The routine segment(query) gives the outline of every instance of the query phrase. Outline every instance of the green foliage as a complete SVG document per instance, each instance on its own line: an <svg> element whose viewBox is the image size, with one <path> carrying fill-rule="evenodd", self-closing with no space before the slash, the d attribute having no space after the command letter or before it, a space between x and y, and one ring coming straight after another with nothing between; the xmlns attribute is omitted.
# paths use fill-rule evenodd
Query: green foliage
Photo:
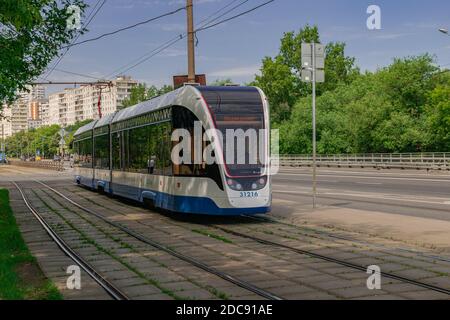
<svg viewBox="0 0 450 320"><path fill-rule="evenodd" d="M39 150L41 155L45 156L45 158L52 158L55 154L59 154L59 142L61 138L59 134L61 127L58 125L54 125L50 126L46 126L26 131L21 131L6 139L6 150L9 157L32 156L36 155L36 150ZM66 138L66 144L70 153L71 144L73 140L73 135L78 128L92 121L93 120L84 120L86 121L81 121L71 126L66 127L65 129L68 134Z"/></svg>
<svg viewBox="0 0 450 320"><path fill-rule="evenodd" d="M430 93L428 103L425 109L426 115L426 124L429 129L430 137L429 145L432 150L442 150L446 151L450 150L450 81L448 81L446 85L439 85Z"/></svg>
<svg viewBox="0 0 450 320"><path fill-rule="evenodd" d="M129 98L122 102L123 108L129 107L163 94L173 91L173 87L168 85L164 85L163 87L159 88L153 85L148 88L145 84L139 84L131 89L131 93Z"/></svg>
<svg viewBox="0 0 450 320"><path fill-rule="evenodd" d="M62 298L60 294L56 288L49 280L45 279L38 266L36 261L29 251L22 237L9 204L9 194L7 190L0 189L0 286L0 300L10 299L11 300L25 299L48 300L46 299L56 300ZM27 273L26 269L30 270L39 271L34 273L29 271Z"/></svg>
<svg viewBox="0 0 450 320"><path fill-rule="evenodd" d="M282 39L279 54L275 57L265 57L262 62L261 75L257 75L252 85L262 88L268 97L271 107L272 120L277 123L290 119L293 107L298 100L310 94L310 84L303 83L299 76L301 72L301 46L303 42L308 43L315 42L320 44L320 38L317 26L312 26L306 25L304 28L300 29L298 33L292 32L285 33ZM359 70L354 66L355 62L354 58L345 57L345 44L341 43L328 43L325 49L327 56L325 67L326 75L326 83L318 85L317 92L320 95L327 91L333 90L341 83L350 83L359 74Z"/></svg>
<svg viewBox="0 0 450 320"><path fill-rule="evenodd" d="M229 78L224 78L226 79L217 79L213 82L208 85L212 86L224 86L232 84L236 84Z"/></svg>
<svg viewBox="0 0 450 320"><path fill-rule="evenodd" d="M36 0L32 1L20 0L1 0L0 6L0 110L4 102L10 102L14 101L19 90L25 90L25 86L42 73L54 57L58 55L60 48L68 44L76 35L85 31L66 28L67 21L71 13L66 9L71 5L78 5L82 15L86 7L82 0L61 0L57 1L47 0Z"/></svg>
<svg viewBox="0 0 450 320"><path fill-rule="evenodd" d="M334 90L327 90L317 98L317 130L318 152L323 154L354 153L450 151L450 77L443 74L437 74L432 59L428 54L420 56L394 60L393 64L376 72L357 75L353 74L351 81L338 83ZM290 118L280 124L275 124L280 130L280 152L295 154L312 153L311 141L312 131L311 97L297 99Z"/></svg>

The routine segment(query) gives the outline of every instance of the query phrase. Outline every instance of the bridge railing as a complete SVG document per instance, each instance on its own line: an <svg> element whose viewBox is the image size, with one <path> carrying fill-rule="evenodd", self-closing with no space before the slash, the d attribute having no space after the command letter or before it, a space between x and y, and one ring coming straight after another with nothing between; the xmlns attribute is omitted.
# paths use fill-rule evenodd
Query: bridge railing
<svg viewBox="0 0 450 320"><path fill-rule="evenodd" d="M64 165L63 161L42 160L40 161L24 161L17 159L9 159L8 162L12 165L26 167L36 168L40 168L49 170L62 171L64 170Z"/></svg>
<svg viewBox="0 0 450 320"><path fill-rule="evenodd" d="M417 169L440 170L450 170L450 153L407 153L389 154L352 154L330 155L317 155L317 165L323 167L361 167L386 168ZM311 155L281 155L279 158L280 166L305 167L312 166L313 160Z"/></svg>

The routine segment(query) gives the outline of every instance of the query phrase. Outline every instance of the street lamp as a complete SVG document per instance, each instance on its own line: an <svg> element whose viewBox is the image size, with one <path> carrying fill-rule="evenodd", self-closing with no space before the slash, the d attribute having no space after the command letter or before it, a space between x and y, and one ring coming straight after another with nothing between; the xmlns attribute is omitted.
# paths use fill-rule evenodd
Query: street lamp
<svg viewBox="0 0 450 320"><path fill-rule="evenodd" d="M449 30L444 28L440 28L439 31L444 34L448 36L450 36L449 34Z"/></svg>

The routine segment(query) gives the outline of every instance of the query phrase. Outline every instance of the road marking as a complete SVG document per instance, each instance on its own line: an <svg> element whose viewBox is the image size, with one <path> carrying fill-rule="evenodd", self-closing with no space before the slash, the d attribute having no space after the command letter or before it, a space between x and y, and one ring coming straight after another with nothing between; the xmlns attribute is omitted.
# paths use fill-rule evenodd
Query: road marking
<svg viewBox="0 0 450 320"><path fill-rule="evenodd" d="M389 175L395 175L409 177L417 177L421 176L426 177L437 177L450 178L450 174L415 174L411 173L389 172L382 172L378 171L374 172L373 170L359 171L351 171L343 170L339 171L331 170L320 170L320 167L319 170L323 173L336 173L341 174L345 173L352 174L362 174L362 175L366 174ZM300 169L290 168L281 167L279 171L282 172L311 172L304 169Z"/></svg>
<svg viewBox="0 0 450 320"><path fill-rule="evenodd" d="M324 177L343 178L364 179L386 180L394 180L415 181L435 182L444 183L450 183L450 180L442 179L432 179L414 178L410 178L388 177L383 177L363 176L341 175L327 175L319 174L318 177ZM311 176L310 174L302 173L279 173L275 176Z"/></svg>
<svg viewBox="0 0 450 320"><path fill-rule="evenodd" d="M365 185L381 185L384 183L377 183L363 182L356 182L356 184Z"/></svg>
<svg viewBox="0 0 450 320"><path fill-rule="evenodd" d="M450 201L446 198L429 197L421 199L415 195L414 198L407 197L403 197L399 195L386 194L364 193L365 192L356 193L349 190L344 190L345 192L332 192L332 189L321 189L318 193L319 198L322 194L324 196L328 195L337 196L341 196L378 199L398 201L407 202L422 203L442 205L450 205ZM295 189L291 191L273 190L274 193L289 194L294 194L311 195L310 188L303 188L304 192L302 189ZM344 198L340 200L345 200ZM436 201L429 201L434 200Z"/></svg>

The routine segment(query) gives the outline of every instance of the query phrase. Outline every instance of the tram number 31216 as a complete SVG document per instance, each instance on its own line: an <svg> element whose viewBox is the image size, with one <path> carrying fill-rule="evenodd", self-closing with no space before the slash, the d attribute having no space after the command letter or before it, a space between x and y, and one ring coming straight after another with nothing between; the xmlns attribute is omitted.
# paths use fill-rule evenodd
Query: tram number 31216
<svg viewBox="0 0 450 320"><path fill-rule="evenodd" d="M255 198L259 197L259 196L258 192L240 192L240 197L243 198Z"/></svg>

